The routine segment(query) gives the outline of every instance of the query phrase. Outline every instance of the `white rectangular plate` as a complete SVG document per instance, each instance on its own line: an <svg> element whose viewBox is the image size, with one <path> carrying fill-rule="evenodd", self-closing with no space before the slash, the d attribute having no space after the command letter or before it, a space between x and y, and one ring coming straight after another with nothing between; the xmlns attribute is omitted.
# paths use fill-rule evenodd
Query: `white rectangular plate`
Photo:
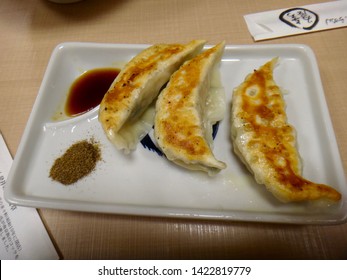
<svg viewBox="0 0 347 280"><path fill-rule="evenodd" d="M147 45L79 43L63 43L56 47L49 62L41 87L11 169L5 191L6 198L11 203L25 206L83 211L155 216L199 218L305 224L328 224L345 222L347 210L347 191L344 173L326 103L315 58L311 49L303 45L285 45L227 46L220 67L222 81L226 93L228 110L224 120L220 124L214 147L214 151L217 158L227 163L228 167L215 177L209 177L203 173L184 170L145 148L140 144L133 154L126 156L117 151L106 138L98 121L98 107L79 117L64 121L56 122L52 118L58 107L64 102L70 85L84 71L95 68L113 66L128 61ZM277 84L288 92L285 97L289 122L297 128L299 150L304 162L303 175L309 180L334 186L343 196L342 201L335 205L322 205L315 203L298 203L284 204L279 202L262 186L257 184L233 152L230 140L230 105L233 89L241 83L248 74L275 56L281 58L273 76ZM65 186L49 179L49 171L55 159L61 155L67 148L77 141L92 138L101 143L102 159L93 173L70 186Z"/></svg>

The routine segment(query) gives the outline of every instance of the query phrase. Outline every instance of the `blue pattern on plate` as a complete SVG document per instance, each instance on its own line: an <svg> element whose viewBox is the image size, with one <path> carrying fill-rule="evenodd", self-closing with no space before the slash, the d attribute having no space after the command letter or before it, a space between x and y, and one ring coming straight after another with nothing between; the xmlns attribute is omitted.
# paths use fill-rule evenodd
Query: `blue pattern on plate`
<svg viewBox="0 0 347 280"><path fill-rule="evenodd" d="M164 155L162 151L154 144L154 142L149 134L148 134L140 141L143 147L151 151L156 153L160 156L162 156ZM219 122L217 122L217 123L213 125L213 129L212 134L213 139L215 139L216 136L218 131L219 126Z"/></svg>

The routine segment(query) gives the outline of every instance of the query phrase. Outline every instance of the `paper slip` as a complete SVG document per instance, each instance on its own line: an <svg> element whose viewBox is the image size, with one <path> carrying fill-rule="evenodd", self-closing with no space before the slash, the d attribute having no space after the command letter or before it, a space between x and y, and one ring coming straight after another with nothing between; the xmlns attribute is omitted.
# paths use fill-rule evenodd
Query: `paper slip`
<svg viewBox="0 0 347 280"><path fill-rule="evenodd" d="M12 158L1 134L0 132L0 260L11 260L16 259L29 260L60 259L39 216L35 208L20 207L8 204L4 198L4 189L7 176L12 163Z"/></svg>
<svg viewBox="0 0 347 280"><path fill-rule="evenodd" d="M255 41L300 34L330 29L343 27L347 26L347 0L337 1L308 5L300 7L295 7L264 12L246 15L244 17L250 32Z"/></svg>

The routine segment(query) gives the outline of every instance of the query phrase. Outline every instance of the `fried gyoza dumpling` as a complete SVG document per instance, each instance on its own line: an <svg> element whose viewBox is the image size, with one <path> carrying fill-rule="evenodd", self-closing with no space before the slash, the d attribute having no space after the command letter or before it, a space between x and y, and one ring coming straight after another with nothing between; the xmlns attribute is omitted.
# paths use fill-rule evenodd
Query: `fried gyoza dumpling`
<svg viewBox="0 0 347 280"><path fill-rule="evenodd" d="M116 78L105 95L100 105L99 114L99 120L108 138L117 148L128 152L135 149L137 144L147 133L152 128L154 115L154 105L150 108L151 104L158 95L160 90L174 72L187 60L198 54L206 42L202 40L194 40L186 45L176 44L162 44L154 45L144 50L132 59L122 70Z"/></svg>
<svg viewBox="0 0 347 280"><path fill-rule="evenodd" d="M160 148L169 160L188 169L205 171L211 175L225 168L226 164L216 159L211 149L212 141L212 125L223 118L225 102L221 102L221 106L212 102L224 100L221 98L210 97L211 94L220 94L220 92L210 91L211 79L213 72L220 61L224 50L224 42L205 51L187 62L183 65L174 73L165 89L160 93L156 106L156 112L154 130L155 139ZM221 114L216 113L218 117L211 118L212 114L211 109L221 110Z"/></svg>
<svg viewBox="0 0 347 280"><path fill-rule="evenodd" d="M252 173L259 184L264 184L269 191L281 201L286 202L325 199L333 201L339 201L342 195L334 189L326 185L314 183L306 179L301 176L301 160L296 145L296 133L294 127L287 123L287 118L285 110L285 103L280 90L273 79L273 69L278 59L273 59L247 76L244 82L234 90L232 99L231 136L235 153L237 154Z"/></svg>

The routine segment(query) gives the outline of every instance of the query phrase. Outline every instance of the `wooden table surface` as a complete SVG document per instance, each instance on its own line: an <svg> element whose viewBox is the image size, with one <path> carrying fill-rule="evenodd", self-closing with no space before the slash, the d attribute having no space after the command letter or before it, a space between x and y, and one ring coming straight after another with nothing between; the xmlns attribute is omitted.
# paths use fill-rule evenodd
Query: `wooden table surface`
<svg viewBox="0 0 347 280"><path fill-rule="evenodd" d="M243 15L257 12L310 4L325 1L309 0L291 0L287 1L269 0L256 1L248 0L172 0L87 0L74 4L64 5L54 4L44 0L0 0L0 129L14 157L53 49L59 43L69 41L112 43L132 43L185 42L194 38L205 38L212 44L224 40L229 44L279 44L294 43L307 44L315 52L328 105L345 170L347 165L347 112L345 108L347 101L346 87L347 83L347 28L276 39L255 43L248 32ZM181 219L101 214L39 209L40 214L62 258L67 259L347 259L347 224L324 226L304 226L277 224Z"/></svg>

